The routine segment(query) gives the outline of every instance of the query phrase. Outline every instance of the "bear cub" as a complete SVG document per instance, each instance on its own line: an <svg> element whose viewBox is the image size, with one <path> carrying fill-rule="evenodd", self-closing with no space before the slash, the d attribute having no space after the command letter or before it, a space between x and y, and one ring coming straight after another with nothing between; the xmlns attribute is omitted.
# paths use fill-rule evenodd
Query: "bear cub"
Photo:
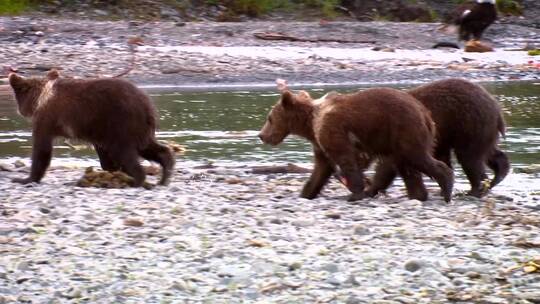
<svg viewBox="0 0 540 304"><path fill-rule="evenodd" d="M101 167L108 171L122 171L134 178L134 186L142 186L146 175L139 161L139 157L159 163L162 168L162 176L159 183L163 185L167 184L171 176L175 161L172 151L166 146L157 142L155 135L157 120L157 112L149 97L130 82L116 78L105 78L85 80L62 78L56 70L52 70L43 78L25 78L13 73L9 75L9 82L14 91L20 115L32 120L32 159L30 176L26 178L15 178L13 182L24 183L39 182L43 177L52 157L53 141L56 136L81 140L91 143L99 156Z"/></svg>
<svg viewBox="0 0 540 304"><path fill-rule="evenodd" d="M421 102L430 112L437 130L436 143L434 157L452 167L451 160L451 152L453 151L470 183L471 189L468 194L479 198L484 195L488 188L492 188L503 180L510 170L510 164L507 155L497 147L499 135L505 135L505 125L500 106L494 98L481 86L462 79L447 79L434 82L411 89L407 92ZM392 164L379 162L373 182L368 194L372 196L388 187L397 174L396 169L392 169ZM484 180L487 180L486 165L495 173L488 187L484 184Z"/></svg>
<svg viewBox="0 0 540 304"><path fill-rule="evenodd" d="M264 143L274 145L281 143L290 134L297 135L310 141L313 145L314 159L314 170L302 190L301 197L311 199L316 197L333 173L339 173L352 193L348 200L353 201L365 198L364 171L372 159L387 159L395 164L405 183L410 198L426 200L427 195L422 178L422 173L434 178L440 186L445 201L450 202L453 184L453 171L442 162L435 160L431 155L434 142L434 127L433 122L425 108L409 94L391 88L374 88L351 94L330 93L317 100L313 100L307 92L301 91L296 94L284 89L280 99L270 112L259 136Z"/></svg>

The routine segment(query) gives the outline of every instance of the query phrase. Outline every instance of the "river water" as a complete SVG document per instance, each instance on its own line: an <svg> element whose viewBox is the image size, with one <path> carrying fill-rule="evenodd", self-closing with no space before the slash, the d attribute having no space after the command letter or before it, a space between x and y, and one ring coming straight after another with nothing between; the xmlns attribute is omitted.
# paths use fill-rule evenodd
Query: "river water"
<svg viewBox="0 0 540 304"><path fill-rule="evenodd" d="M283 164L289 162L307 165L311 163L311 151L309 143L302 139L291 137L277 147L264 146L256 136L270 108L278 98L277 92L251 91L217 92L181 92L148 90L155 101L160 113L160 128L158 134L159 139L174 141L185 146L188 150L179 163L183 166L208 162L229 166L260 164ZM517 83L493 83L485 85L488 90L496 96L503 106L504 114L508 125L506 138L501 141L501 148L509 154L513 168L522 167L540 163L540 86L530 83L515 82ZM27 161L31 150L30 124L17 114L15 103L5 96L0 102L0 160L9 161L17 158ZM67 162L74 162L97 164L97 157L90 148L74 149L59 140L55 146L55 157L52 165ZM526 187L531 191L540 191L540 183L535 175L513 174L499 187ZM314 89L309 91L315 97L323 95L323 89ZM458 185L466 186L466 182L458 169ZM351 88L336 89L343 92L352 90Z"/></svg>

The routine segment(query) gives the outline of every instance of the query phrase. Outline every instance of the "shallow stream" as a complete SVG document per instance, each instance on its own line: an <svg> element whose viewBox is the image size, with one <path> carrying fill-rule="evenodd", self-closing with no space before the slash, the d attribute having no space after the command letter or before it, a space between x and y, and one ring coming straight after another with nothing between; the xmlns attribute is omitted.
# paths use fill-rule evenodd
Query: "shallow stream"
<svg viewBox="0 0 540 304"><path fill-rule="evenodd" d="M310 144L304 140L291 137L278 147L264 146L256 136L270 108L278 98L277 93L268 91L198 92L179 92L148 89L155 102L160 112L160 129L157 136L162 140L171 140L185 146L187 151L178 165L186 166L208 162L226 166L237 166L259 164L283 164L288 162L304 164L311 164L311 151ZM518 82L486 84L487 89L496 96L503 106L505 117L508 125L506 138L501 141L501 148L509 154L514 169L540 163L540 85ZM0 103L0 160L10 160L20 158L27 162L31 149L31 139L30 124L17 114L15 103L5 98ZM90 148L75 149L58 140L55 146L55 157L52 165L67 162L77 162L97 164L97 157ZM498 188L512 189L518 187L528 193L540 191L540 183L536 175L512 174ZM466 182L458 169L458 187L466 187ZM314 89L310 91L315 98L325 93L322 89ZM352 88L340 88L343 93ZM79 143L75 143L75 147L79 148Z"/></svg>

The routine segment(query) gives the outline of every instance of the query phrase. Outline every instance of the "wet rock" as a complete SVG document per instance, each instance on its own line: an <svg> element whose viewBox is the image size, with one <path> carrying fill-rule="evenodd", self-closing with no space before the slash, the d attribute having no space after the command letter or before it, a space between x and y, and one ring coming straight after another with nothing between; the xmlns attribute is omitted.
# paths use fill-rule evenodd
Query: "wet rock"
<svg viewBox="0 0 540 304"><path fill-rule="evenodd" d="M368 303L368 302L361 300L355 296L351 296L346 299L345 304L361 304Z"/></svg>
<svg viewBox="0 0 540 304"><path fill-rule="evenodd" d="M362 235L367 235L371 233L370 229L365 226L366 225L359 224L354 227L353 232L355 235L364 236Z"/></svg>
<svg viewBox="0 0 540 304"><path fill-rule="evenodd" d="M96 9L92 12L95 14L99 16L106 16L110 14L107 11L98 9Z"/></svg>
<svg viewBox="0 0 540 304"><path fill-rule="evenodd" d="M347 279L347 280L343 283L348 284L355 286L359 286L361 285L359 281L357 279L355 275L351 274L352 275L349 275Z"/></svg>
<svg viewBox="0 0 540 304"><path fill-rule="evenodd" d="M314 225L315 224L315 220L311 219L298 219L300 220L295 220L290 223L294 226L301 227L309 227Z"/></svg>
<svg viewBox="0 0 540 304"><path fill-rule="evenodd" d="M29 270L29 267L30 265L28 261L23 261L17 264L17 270L24 271Z"/></svg>
<svg viewBox="0 0 540 304"><path fill-rule="evenodd" d="M409 260L404 264L404 268L408 271L411 272L415 272L422 268L424 263L422 261L413 259L414 260Z"/></svg>
<svg viewBox="0 0 540 304"><path fill-rule="evenodd" d="M465 273L465 276L471 279L479 279L481 276L481 274L477 272L471 271Z"/></svg>
<svg viewBox="0 0 540 304"><path fill-rule="evenodd" d="M339 267L338 265L333 263L328 263L330 264L323 265L321 268L321 270L327 271L331 273L335 273L339 271Z"/></svg>
<svg viewBox="0 0 540 304"><path fill-rule="evenodd" d="M16 161L12 164L16 167L14 168L21 168L26 167L26 165L23 161L19 160Z"/></svg>
<svg viewBox="0 0 540 304"><path fill-rule="evenodd" d="M334 276L330 276L326 281L328 283L335 286L340 286L343 282L343 281L338 279L338 278Z"/></svg>
<svg viewBox="0 0 540 304"><path fill-rule="evenodd" d="M18 284L22 284L29 280L31 280L31 277L24 276L20 276L22 277L17 278L16 283Z"/></svg>
<svg viewBox="0 0 540 304"><path fill-rule="evenodd" d="M302 263L298 262L294 262L290 264L289 265L288 267L289 271L292 271L300 269L302 267Z"/></svg>
<svg viewBox="0 0 540 304"><path fill-rule="evenodd" d="M68 299L75 299L82 298L82 292L80 289L73 287L71 287L67 292L63 294L64 297Z"/></svg>
<svg viewBox="0 0 540 304"><path fill-rule="evenodd" d="M339 219L341 218L341 214L337 212L327 212L326 214L325 212L325 217L332 219Z"/></svg>
<svg viewBox="0 0 540 304"><path fill-rule="evenodd" d="M44 214L48 214L52 211L51 210L45 207L41 207L40 206L39 211Z"/></svg>
<svg viewBox="0 0 540 304"><path fill-rule="evenodd" d="M136 227L140 227L144 225L144 223L141 219L131 218L126 218L128 219L124 219L123 224L126 226Z"/></svg>

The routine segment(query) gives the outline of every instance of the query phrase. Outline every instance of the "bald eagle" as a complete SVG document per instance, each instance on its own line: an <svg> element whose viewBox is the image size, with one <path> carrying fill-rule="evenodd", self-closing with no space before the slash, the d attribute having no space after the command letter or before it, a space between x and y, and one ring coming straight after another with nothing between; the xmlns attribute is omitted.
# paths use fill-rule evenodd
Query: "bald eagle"
<svg viewBox="0 0 540 304"><path fill-rule="evenodd" d="M496 0L476 0L476 3L468 7L463 6L460 13L454 20L454 24L459 26L459 39L468 41L471 37L479 41L485 29L489 26L496 20L497 16L496 5L495 7Z"/></svg>

